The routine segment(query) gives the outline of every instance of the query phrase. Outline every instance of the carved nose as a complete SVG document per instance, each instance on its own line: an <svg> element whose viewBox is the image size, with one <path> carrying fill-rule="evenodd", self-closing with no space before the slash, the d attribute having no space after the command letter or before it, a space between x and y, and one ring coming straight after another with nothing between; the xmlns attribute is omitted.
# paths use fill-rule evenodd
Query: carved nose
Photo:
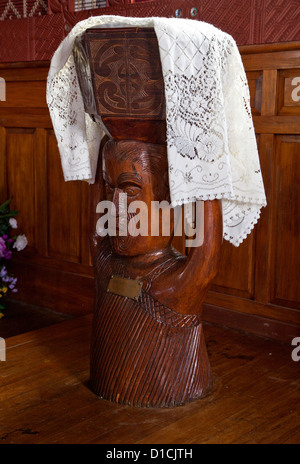
<svg viewBox="0 0 300 464"><path fill-rule="evenodd" d="M113 194L113 200L112 200L115 207L117 217L123 215L121 216L127 215L127 197L125 193L120 189L119 188L115 188Z"/></svg>
<svg viewBox="0 0 300 464"><path fill-rule="evenodd" d="M113 194L113 200L112 200L114 204L116 207L117 209L119 206L120 195L122 192L122 190L118 188L115 188Z"/></svg>

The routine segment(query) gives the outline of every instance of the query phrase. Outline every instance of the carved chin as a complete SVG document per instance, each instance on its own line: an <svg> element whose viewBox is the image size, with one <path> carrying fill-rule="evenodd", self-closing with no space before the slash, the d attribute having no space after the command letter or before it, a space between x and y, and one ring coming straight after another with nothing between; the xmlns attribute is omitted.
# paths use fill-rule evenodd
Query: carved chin
<svg viewBox="0 0 300 464"><path fill-rule="evenodd" d="M134 249L133 238L132 236L128 236L124 237L109 237L112 249L115 254L124 255L130 255Z"/></svg>

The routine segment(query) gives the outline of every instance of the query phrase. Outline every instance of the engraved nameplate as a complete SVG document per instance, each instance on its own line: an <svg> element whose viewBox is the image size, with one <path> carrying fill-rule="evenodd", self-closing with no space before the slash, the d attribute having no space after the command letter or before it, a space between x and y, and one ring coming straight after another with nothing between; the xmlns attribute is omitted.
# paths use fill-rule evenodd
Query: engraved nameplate
<svg viewBox="0 0 300 464"><path fill-rule="evenodd" d="M121 277L117 276L112 276L109 283L107 288L107 292L110 292L121 296L130 298L136 300L139 298L142 286L142 282L135 280Z"/></svg>

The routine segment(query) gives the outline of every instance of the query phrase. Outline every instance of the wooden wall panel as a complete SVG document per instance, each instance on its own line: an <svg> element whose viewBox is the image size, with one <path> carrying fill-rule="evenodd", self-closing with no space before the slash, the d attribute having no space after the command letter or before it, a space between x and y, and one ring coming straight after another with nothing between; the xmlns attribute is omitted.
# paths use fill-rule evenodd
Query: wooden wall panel
<svg viewBox="0 0 300 464"><path fill-rule="evenodd" d="M6 101L1 104L2 108L16 107L20 108L24 107L25 108L31 107L38 108L46 108L47 106L45 97L46 93L46 85L45 81L29 81L23 82L21 87L18 81L11 81L7 83L6 97Z"/></svg>
<svg viewBox="0 0 300 464"><path fill-rule="evenodd" d="M81 231L81 182L64 182L60 158L54 133L52 131L49 135L48 142L47 173L48 205L48 255L51 257L68 261L79 263L81 247L80 243Z"/></svg>
<svg viewBox="0 0 300 464"><path fill-rule="evenodd" d="M300 136L278 136L276 142L276 188L274 201L276 214L273 235L274 249L273 274L274 272L272 303L282 304L297 308L300 312L300 261L299 257L300 243L300 234L295 235L295 231L300 231Z"/></svg>
<svg viewBox="0 0 300 464"><path fill-rule="evenodd" d="M94 291L94 283L91 272L90 276L80 268L74 268L75 264L72 263L73 268L70 273L62 260L56 262L49 259L48 257L47 261L32 259L32 255L25 253L12 263L11 270L18 278L18 286L19 292L13 296L19 300L25 302L41 307L48 308L59 312L76 316L93 311Z"/></svg>
<svg viewBox="0 0 300 464"><path fill-rule="evenodd" d="M263 75L262 71L253 71L247 73L247 76L250 93L250 100L252 112L253 115L260 115L261 111L262 97L262 83Z"/></svg>
<svg viewBox="0 0 300 464"><path fill-rule="evenodd" d="M42 128L51 128L52 126L50 117L46 102L46 81L49 70L49 64L42 62L36 62L34 63L13 63L9 65L4 65L0 63L0 76L5 79L7 95L6 102L0 102L0 127L7 128L27 128L31 129ZM13 92L18 88L17 95ZM24 101L23 98L23 88L24 90Z"/></svg>
<svg viewBox="0 0 300 464"><path fill-rule="evenodd" d="M263 178L267 200L267 207L262 210L260 219L256 227L257 242L256 245L256 257L259 257L255 261L255 292L254 299L265 305L268 305L270 298L270 294L271 278L270 273L271 247L272 225L272 219L274 211L270 205L272 205L272 184L274 165L273 161L274 143L274 134L261 134L259 138L259 149L261 169Z"/></svg>
<svg viewBox="0 0 300 464"><path fill-rule="evenodd" d="M47 183L47 153L48 149L47 140L47 129L36 128L35 135L35 145L34 149L35 165L35 209L36 213L35 217L36 231L36 248L38 255L47 256L48 246L48 239L47 216L48 206Z"/></svg>
<svg viewBox="0 0 300 464"><path fill-rule="evenodd" d="M234 248L230 243L223 242L220 269L212 287L213 291L252 299L254 291L254 262L255 240L255 230L238 248Z"/></svg>
<svg viewBox="0 0 300 464"><path fill-rule="evenodd" d="M19 227L26 229L26 234L31 248L35 249L36 242L35 231L35 178L34 155L34 129L11 129L7 130L6 145L7 180L8 186L8 197L13 199L11 208L19 210L18 219Z"/></svg>
<svg viewBox="0 0 300 464"><path fill-rule="evenodd" d="M0 127L0 202L2 203L6 200L8 195L7 190L7 170L6 149L6 130L4 127Z"/></svg>

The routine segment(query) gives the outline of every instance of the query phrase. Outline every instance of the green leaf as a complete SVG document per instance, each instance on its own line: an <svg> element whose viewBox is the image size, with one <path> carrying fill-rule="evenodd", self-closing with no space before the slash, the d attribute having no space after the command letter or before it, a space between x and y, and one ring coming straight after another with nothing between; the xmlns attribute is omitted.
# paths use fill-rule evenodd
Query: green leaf
<svg viewBox="0 0 300 464"><path fill-rule="evenodd" d="M12 200L13 199L10 199L8 200L1 205L0 206L0 211L1 211L7 208L10 204Z"/></svg>
<svg viewBox="0 0 300 464"><path fill-rule="evenodd" d="M10 218L17 215L18 213L18 211L14 210L16 211L12 211L8 213L2 214L0 214L0 219L6 218Z"/></svg>

